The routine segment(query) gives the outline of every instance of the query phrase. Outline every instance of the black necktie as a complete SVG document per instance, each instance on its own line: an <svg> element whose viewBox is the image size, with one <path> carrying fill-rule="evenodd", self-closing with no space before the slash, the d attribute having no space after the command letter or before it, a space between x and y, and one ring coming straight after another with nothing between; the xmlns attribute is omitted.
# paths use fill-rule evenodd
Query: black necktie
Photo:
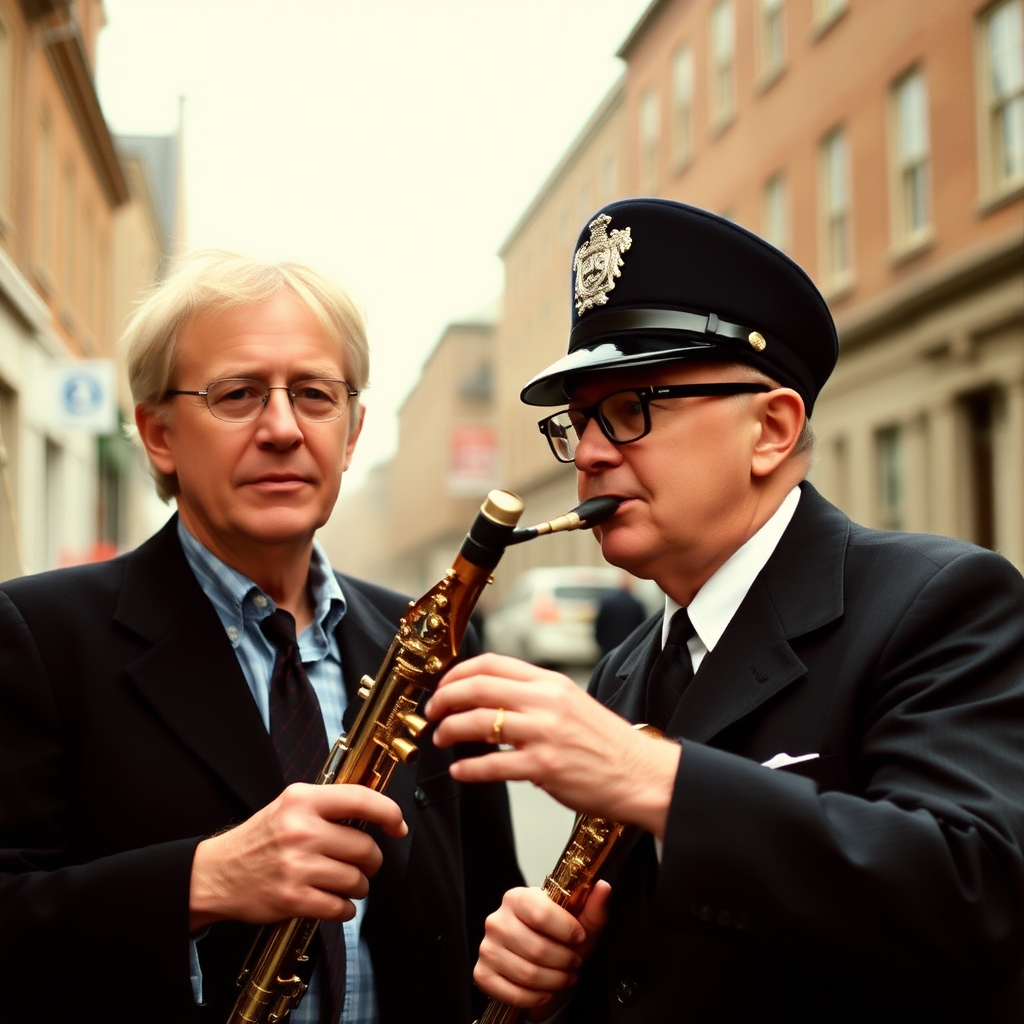
<svg viewBox="0 0 1024 1024"><path fill-rule="evenodd" d="M329 752L323 719L318 700L301 662L293 615L279 608L260 623L260 628L277 650L270 687L270 735L277 752L285 782L314 782L326 762ZM320 938L325 954L320 999L320 1024L335 1024L340 1018L344 995L346 967L343 925L339 922L320 922Z"/></svg>
<svg viewBox="0 0 1024 1024"><path fill-rule="evenodd" d="M319 702L302 665L297 642L294 617L286 611L278 609L260 623L261 629L277 650L270 687L270 734L277 752L286 783L301 782L314 782L327 759L329 751Z"/></svg>
<svg viewBox="0 0 1024 1024"><path fill-rule="evenodd" d="M647 722L661 730L665 729L686 686L693 677L692 659L686 643L695 633L685 608L681 608L672 617L668 636L664 648L655 661L649 676L647 691Z"/></svg>

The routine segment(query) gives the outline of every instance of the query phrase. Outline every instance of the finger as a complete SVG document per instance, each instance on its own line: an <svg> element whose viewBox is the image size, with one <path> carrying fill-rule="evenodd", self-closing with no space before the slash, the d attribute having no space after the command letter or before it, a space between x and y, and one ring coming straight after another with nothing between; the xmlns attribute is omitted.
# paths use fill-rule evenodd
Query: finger
<svg viewBox="0 0 1024 1024"><path fill-rule="evenodd" d="M536 666L515 658L488 652L463 661L458 662L449 669L439 682L438 690L455 682L467 679L477 675L488 675L515 680L527 680L538 672Z"/></svg>
<svg viewBox="0 0 1024 1024"><path fill-rule="evenodd" d="M527 988L512 982L499 973L493 971L478 961L474 968L473 979L476 985L489 997L500 1003L524 1009L534 1009L544 1006L552 1000L556 989L544 991Z"/></svg>
<svg viewBox="0 0 1024 1024"><path fill-rule="evenodd" d="M521 743L535 731L530 729L522 714L499 705L495 707L479 707L451 715L440 722L434 732L433 739L436 746L445 747L460 743L476 742L496 745Z"/></svg>
<svg viewBox="0 0 1024 1024"><path fill-rule="evenodd" d="M452 763L450 770L451 777L459 783L473 783L523 781L535 781L535 777L540 777L534 761L521 751L511 749L500 750L495 753L462 758Z"/></svg>
<svg viewBox="0 0 1024 1024"><path fill-rule="evenodd" d="M608 906L612 890L611 886L606 880L599 880L594 886L585 903L579 918L579 923L586 933L588 943L592 943L600 933L608 920Z"/></svg>
<svg viewBox="0 0 1024 1024"><path fill-rule="evenodd" d="M327 881L321 883L325 886L358 898L365 895L365 880L378 872L383 860L383 853L373 838L361 830L350 826L332 825L324 839L320 852L329 868L333 866L339 878L339 882ZM363 881L363 889L356 888L353 881L342 876L341 867L356 873Z"/></svg>
<svg viewBox="0 0 1024 1024"><path fill-rule="evenodd" d="M462 680L456 681L433 695L424 707L426 717L431 720L443 719L448 716L477 708L489 708L493 711L500 707L515 707L526 696L523 692L525 680L511 680L498 676L477 674Z"/></svg>
<svg viewBox="0 0 1024 1024"><path fill-rule="evenodd" d="M527 928L557 943L573 946L583 942L586 937L585 927L569 911L555 903L538 887L520 887L506 892L501 908L493 917L501 916L498 923L509 918L501 911L507 911Z"/></svg>
<svg viewBox="0 0 1024 1024"><path fill-rule="evenodd" d="M336 785L306 786L303 795L324 819L335 822L353 820L375 824L394 838L401 838L409 832L399 804L383 794L364 786L342 783Z"/></svg>

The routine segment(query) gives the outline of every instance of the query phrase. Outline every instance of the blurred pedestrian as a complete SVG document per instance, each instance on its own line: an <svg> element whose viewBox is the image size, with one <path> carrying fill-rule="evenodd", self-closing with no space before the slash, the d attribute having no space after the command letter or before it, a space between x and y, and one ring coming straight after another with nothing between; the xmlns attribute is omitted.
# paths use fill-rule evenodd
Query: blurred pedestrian
<svg viewBox="0 0 1024 1024"><path fill-rule="evenodd" d="M321 918L323 945L307 994L289 1020L374 1024L470 1020L471 965L485 916L517 876L505 786L463 787L449 777L450 754L426 742L416 765L398 771L387 795L359 785L312 786L365 674L375 677L408 606L407 598L332 570L314 535L330 514L362 429L368 353L363 320L344 291L307 268L211 252L187 260L136 312L123 338L138 427L160 494L178 509L167 525L137 550L108 562L9 581L0 588L0 955L10 979L0 1018L44 1024L102 1020L107 1024L225 1022L236 998L236 979L260 925L300 917Z"/></svg>
<svg viewBox="0 0 1024 1024"><path fill-rule="evenodd" d="M625 640L649 616L643 604L632 591L633 579L627 572L621 575L619 587L605 593L600 600L594 624L595 638L603 656L609 652Z"/></svg>

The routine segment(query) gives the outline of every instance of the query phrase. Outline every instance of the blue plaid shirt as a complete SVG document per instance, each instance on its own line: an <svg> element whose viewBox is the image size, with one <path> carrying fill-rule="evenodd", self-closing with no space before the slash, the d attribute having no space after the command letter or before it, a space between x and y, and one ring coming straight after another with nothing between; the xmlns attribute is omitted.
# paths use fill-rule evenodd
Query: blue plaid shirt
<svg viewBox="0 0 1024 1024"><path fill-rule="evenodd" d="M210 599L232 645L265 725L269 729L269 689L276 651L259 628L260 622L277 609L273 601L258 586L215 556L190 534L179 519L178 535L189 564L206 596ZM346 609L346 600L322 547L314 541L309 577L314 604L314 619L298 637L301 660L319 700L329 747L341 733L348 698L343 684L340 654L334 632ZM339 1024L377 1024L378 1016L373 971L368 949L360 933L365 911L365 901L356 901L356 917L344 925L346 949L346 992ZM289 1018L291 1024L317 1024L322 967L316 969L305 997ZM202 979L197 940L192 943L193 986L198 1003L202 1003Z"/></svg>

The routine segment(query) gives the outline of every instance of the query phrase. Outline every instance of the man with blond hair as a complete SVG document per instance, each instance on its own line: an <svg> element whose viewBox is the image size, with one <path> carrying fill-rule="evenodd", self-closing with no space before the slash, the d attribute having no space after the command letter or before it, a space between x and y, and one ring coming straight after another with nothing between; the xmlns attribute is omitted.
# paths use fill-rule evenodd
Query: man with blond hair
<svg viewBox="0 0 1024 1024"><path fill-rule="evenodd" d="M397 772L387 796L360 785L309 785L356 704L360 677L377 673L408 599L333 571L314 536L330 515L362 429L369 359L363 319L344 291L298 264L266 264L220 251L189 257L135 312L123 339L138 431L161 495L176 502L176 515L141 548L108 562L9 581L0 588L0 954L9 978L0 1017L41 1022L223 1022L235 1000L237 976L259 926L302 916L325 922L310 989L290 1020L342 1024L469 1020L471 952L480 940L483 916L518 879L504 786L460 787L447 774L451 756L426 744L417 766Z"/></svg>

